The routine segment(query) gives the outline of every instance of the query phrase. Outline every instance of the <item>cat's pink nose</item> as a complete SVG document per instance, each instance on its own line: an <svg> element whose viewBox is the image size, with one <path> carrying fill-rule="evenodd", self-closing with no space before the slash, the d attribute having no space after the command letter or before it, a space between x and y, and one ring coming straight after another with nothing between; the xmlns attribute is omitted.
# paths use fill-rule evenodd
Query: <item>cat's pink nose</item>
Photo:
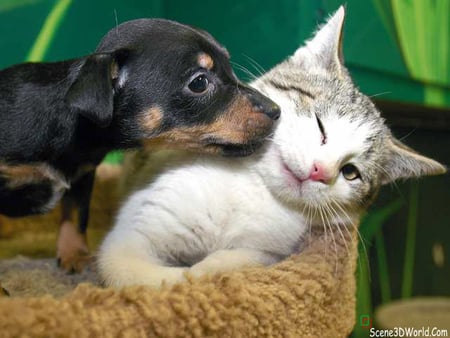
<svg viewBox="0 0 450 338"><path fill-rule="evenodd" d="M330 174L323 165L322 165L318 163L314 163L312 170L310 174L309 179L310 179L314 181L319 181L323 183L328 184L332 181L332 177Z"/></svg>

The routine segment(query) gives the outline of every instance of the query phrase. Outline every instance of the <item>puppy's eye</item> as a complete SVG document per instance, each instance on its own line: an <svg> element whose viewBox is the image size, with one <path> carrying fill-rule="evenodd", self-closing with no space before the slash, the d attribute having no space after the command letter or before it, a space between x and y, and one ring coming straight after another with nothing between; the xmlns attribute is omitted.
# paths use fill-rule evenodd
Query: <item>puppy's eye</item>
<svg viewBox="0 0 450 338"><path fill-rule="evenodd" d="M346 164L341 168L341 172L344 178L347 180L351 181L357 179L361 177L359 172L357 168L352 164Z"/></svg>
<svg viewBox="0 0 450 338"><path fill-rule="evenodd" d="M199 94L204 92L208 89L209 85L209 81L207 77L204 75L200 75L195 78L189 83L188 88L193 92Z"/></svg>

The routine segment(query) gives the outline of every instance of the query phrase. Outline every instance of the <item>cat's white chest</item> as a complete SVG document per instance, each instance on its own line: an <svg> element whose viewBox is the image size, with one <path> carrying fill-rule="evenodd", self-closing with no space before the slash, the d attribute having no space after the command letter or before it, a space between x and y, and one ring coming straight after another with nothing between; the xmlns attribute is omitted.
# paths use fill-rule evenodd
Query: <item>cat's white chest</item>
<svg viewBox="0 0 450 338"><path fill-rule="evenodd" d="M282 255L289 255L296 247L306 229L305 220L302 214L294 210L289 209L278 201L270 192L257 174L249 172L247 167L247 172L239 177L243 179L237 183L226 202L233 205L234 211L231 215L224 231L225 238L231 242L234 247L243 247L264 250Z"/></svg>
<svg viewBox="0 0 450 338"><path fill-rule="evenodd" d="M127 214L125 209L130 209L130 217L126 221L129 227L136 228L137 232L148 238L151 250L157 252L166 260L175 264L177 260L190 264L217 250L223 249L246 248L268 251L281 256L288 255L296 248L306 228L303 216L299 213L288 209L275 200L258 175L249 171L247 166L229 168L217 166L207 167L196 165L173 171L160 177L155 184L133 196L124 209L123 215Z"/></svg>

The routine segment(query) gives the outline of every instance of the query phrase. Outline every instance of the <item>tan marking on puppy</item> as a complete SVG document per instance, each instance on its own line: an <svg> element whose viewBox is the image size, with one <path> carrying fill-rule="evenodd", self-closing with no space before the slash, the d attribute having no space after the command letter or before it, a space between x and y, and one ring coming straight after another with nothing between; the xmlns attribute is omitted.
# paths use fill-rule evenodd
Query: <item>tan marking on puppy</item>
<svg viewBox="0 0 450 338"><path fill-rule="evenodd" d="M144 146L150 149L161 149L166 148L175 149L200 150L206 153L217 153L219 149L205 149L205 144L201 143L201 138L205 133L205 128L200 126L194 127L187 127L174 129L163 133L153 138L149 139L144 142Z"/></svg>
<svg viewBox="0 0 450 338"><path fill-rule="evenodd" d="M70 221L66 221L61 224L57 242L57 256L60 261L60 267L69 272L75 271L80 273L86 265L92 260L92 256L90 255L87 243L86 234L81 234L78 230L76 224Z"/></svg>
<svg viewBox="0 0 450 338"><path fill-rule="evenodd" d="M142 113L140 120L140 124L145 131L149 133L152 133L156 131L160 127L163 120L163 113L161 108L157 106L154 106Z"/></svg>
<svg viewBox="0 0 450 338"><path fill-rule="evenodd" d="M212 123L204 125L189 127L176 128L162 133L153 138L149 139L144 143L146 147L162 148L168 146L179 149L201 150L208 153L216 153L220 152L220 147L207 144L208 140L215 140L221 143L227 143L239 145L244 145L258 141L263 141L266 136L271 132L273 123L269 117L262 113L256 110L249 100L244 96L238 96L229 106L224 114L221 114L219 118Z"/></svg>
<svg viewBox="0 0 450 338"><path fill-rule="evenodd" d="M119 67L117 63L118 62L112 62L110 68L110 75L113 80L117 79L119 75Z"/></svg>
<svg viewBox="0 0 450 338"><path fill-rule="evenodd" d="M199 66L208 70L210 70L213 68L214 64L214 62L211 56L205 53L198 54L197 61L199 65Z"/></svg>
<svg viewBox="0 0 450 338"><path fill-rule="evenodd" d="M255 109L252 103L244 96L238 96L229 106L225 114L221 115L213 127L214 136L219 138L223 141L229 141L232 143L242 143L244 144L256 141L263 141L265 137L269 135L272 130L273 122L268 116Z"/></svg>
<svg viewBox="0 0 450 338"><path fill-rule="evenodd" d="M57 171L45 164L11 165L0 163L0 176L5 178L8 180L6 187L10 189L14 189L21 186L29 184L38 183L44 181L50 181L55 183L57 189L68 189L69 185L63 176Z"/></svg>

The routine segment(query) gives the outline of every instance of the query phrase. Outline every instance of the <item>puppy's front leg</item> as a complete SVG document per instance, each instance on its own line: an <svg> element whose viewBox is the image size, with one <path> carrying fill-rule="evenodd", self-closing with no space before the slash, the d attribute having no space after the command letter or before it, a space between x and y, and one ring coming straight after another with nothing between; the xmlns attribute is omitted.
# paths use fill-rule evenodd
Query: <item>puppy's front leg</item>
<svg viewBox="0 0 450 338"><path fill-rule="evenodd" d="M75 271L81 271L91 258L88 247L86 233L89 217L89 207L95 176L95 169L85 174L73 183L70 190L64 195L62 202L62 218L57 243L57 257L59 266L63 269L70 272ZM78 211L78 224L76 221L76 211Z"/></svg>
<svg viewBox="0 0 450 338"><path fill-rule="evenodd" d="M206 257L201 261L191 267L188 272L194 276L200 276L206 274L211 274L233 270L245 267L262 265L266 266L278 262L281 258L281 257L272 253L254 249L240 248L235 248L237 249L219 250Z"/></svg>

